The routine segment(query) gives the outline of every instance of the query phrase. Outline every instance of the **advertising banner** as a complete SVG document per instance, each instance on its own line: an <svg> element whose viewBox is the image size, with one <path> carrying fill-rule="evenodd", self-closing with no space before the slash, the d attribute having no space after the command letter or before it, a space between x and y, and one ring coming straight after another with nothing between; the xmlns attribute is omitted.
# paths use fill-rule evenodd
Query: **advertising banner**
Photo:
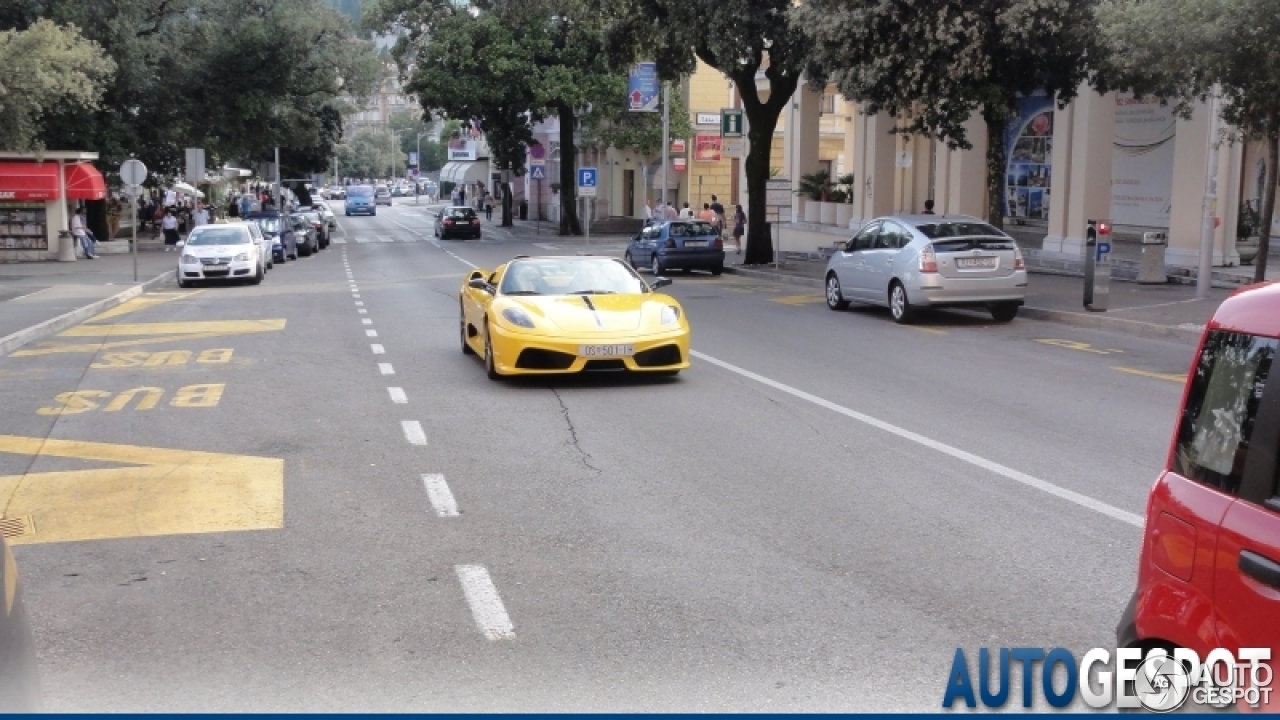
<svg viewBox="0 0 1280 720"><path fill-rule="evenodd" d="M1148 227L1169 228L1172 182L1174 161L1176 120L1170 107L1161 105L1157 99L1135 98L1130 94L1118 94L1116 98L1112 171L1111 219L1115 224Z"/></svg>
<svg viewBox="0 0 1280 720"><path fill-rule="evenodd" d="M1006 216L1018 220L1026 219L1047 220L1049 215L1054 122L1054 105L1052 99L1042 94L1019 98L1017 114L1009 121L1005 132L1006 174Z"/></svg>
<svg viewBox="0 0 1280 720"><path fill-rule="evenodd" d="M719 135L703 134L698 134L695 138L695 160L699 162L719 162L722 157L722 140Z"/></svg>
<svg viewBox="0 0 1280 720"><path fill-rule="evenodd" d="M660 85L655 62L640 62L630 71L628 79L628 110L634 112L655 112L659 111L660 95Z"/></svg>

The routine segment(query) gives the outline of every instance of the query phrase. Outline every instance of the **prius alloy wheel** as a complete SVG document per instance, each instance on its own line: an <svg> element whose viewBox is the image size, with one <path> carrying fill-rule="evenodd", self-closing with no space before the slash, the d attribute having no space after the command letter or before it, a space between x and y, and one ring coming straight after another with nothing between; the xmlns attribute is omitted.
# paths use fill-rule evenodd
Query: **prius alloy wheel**
<svg viewBox="0 0 1280 720"><path fill-rule="evenodd" d="M848 307L849 302L843 298L838 278L834 273L829 273L826 279L825 290L826 303L831 310L843 310Z"/></svg>

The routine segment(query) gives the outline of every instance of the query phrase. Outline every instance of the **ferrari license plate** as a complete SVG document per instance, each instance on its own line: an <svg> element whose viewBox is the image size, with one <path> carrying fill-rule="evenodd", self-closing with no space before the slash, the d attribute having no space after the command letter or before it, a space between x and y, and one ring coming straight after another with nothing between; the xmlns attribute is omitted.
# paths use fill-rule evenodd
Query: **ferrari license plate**
<svg viewBox="0 0 1280 720"><path fill-rule="evenodd" d="M634 355L634 346L629 344L616 344L612 345L580 345L578 355L582 357L592 358L603 357L624 357Z"/></svg>

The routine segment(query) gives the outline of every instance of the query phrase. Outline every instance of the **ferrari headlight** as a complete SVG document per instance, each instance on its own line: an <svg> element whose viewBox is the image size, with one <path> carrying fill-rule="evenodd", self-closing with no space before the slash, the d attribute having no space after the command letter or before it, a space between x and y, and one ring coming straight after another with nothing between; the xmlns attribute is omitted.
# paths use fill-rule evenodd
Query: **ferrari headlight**
<svg viewBox="0 0 1280 720"><path fill-rule="evenodd" d="M199 260L193 255L188 254L184 254L181 259L181 263L185 265L194 265L199 264Z"/></svg>
<svg viewBox="0 0 1280 720"><path fill-rule="evenodd" d="M661 325L670 325L678 322L680 314L679 308L672 306L666 306L662 308L661 319Z"/></svg>
<svg viewBox="0 0 1280 720"><path fill-rule="evenodd" d="M511 307L503 310L502 315L507 321L517 326L531 329L535 327L533 321L525 311L519 308Z"/></svg>
<svg viewBox="0 0 1280 720"><path fill-rule="evenodd" d="M235 256L234 261L249 261L249 255L246 251L246 253L241 253Z"/></svg>

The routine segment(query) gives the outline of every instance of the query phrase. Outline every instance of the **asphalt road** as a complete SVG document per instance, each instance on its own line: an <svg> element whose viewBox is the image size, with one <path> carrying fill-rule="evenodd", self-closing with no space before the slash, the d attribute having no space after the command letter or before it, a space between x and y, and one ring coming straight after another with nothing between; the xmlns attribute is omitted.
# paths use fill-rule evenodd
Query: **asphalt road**
<svg viewBox="0 0 1280 720"><path fill-rule="evenodd" d="M1165 453L1190 347L1028 321L998 327L978 314L937 314L910 328L895 326L881 310L828 311L816 292L726 276L676 275L670 292L684 303L693 328L694 366L673 380L612 376L491 383L477 360L459 352L457 291L468 265L491 267L515 255L588 251L581 239L525 238L487 227L484 241L433 241L427 208L399 201L373 218L340 217L339 242L317 256L276 268L262 285L162 290L0 361L0 498L7 516L29 516L34 531L15 539L39 646L47 709L58 711L474 711L837 711L938 710L955 648L1004 647L1108 647L1133 583L1145 494ZM620 255L618 241L595 241L590 250Z"/></svg>

